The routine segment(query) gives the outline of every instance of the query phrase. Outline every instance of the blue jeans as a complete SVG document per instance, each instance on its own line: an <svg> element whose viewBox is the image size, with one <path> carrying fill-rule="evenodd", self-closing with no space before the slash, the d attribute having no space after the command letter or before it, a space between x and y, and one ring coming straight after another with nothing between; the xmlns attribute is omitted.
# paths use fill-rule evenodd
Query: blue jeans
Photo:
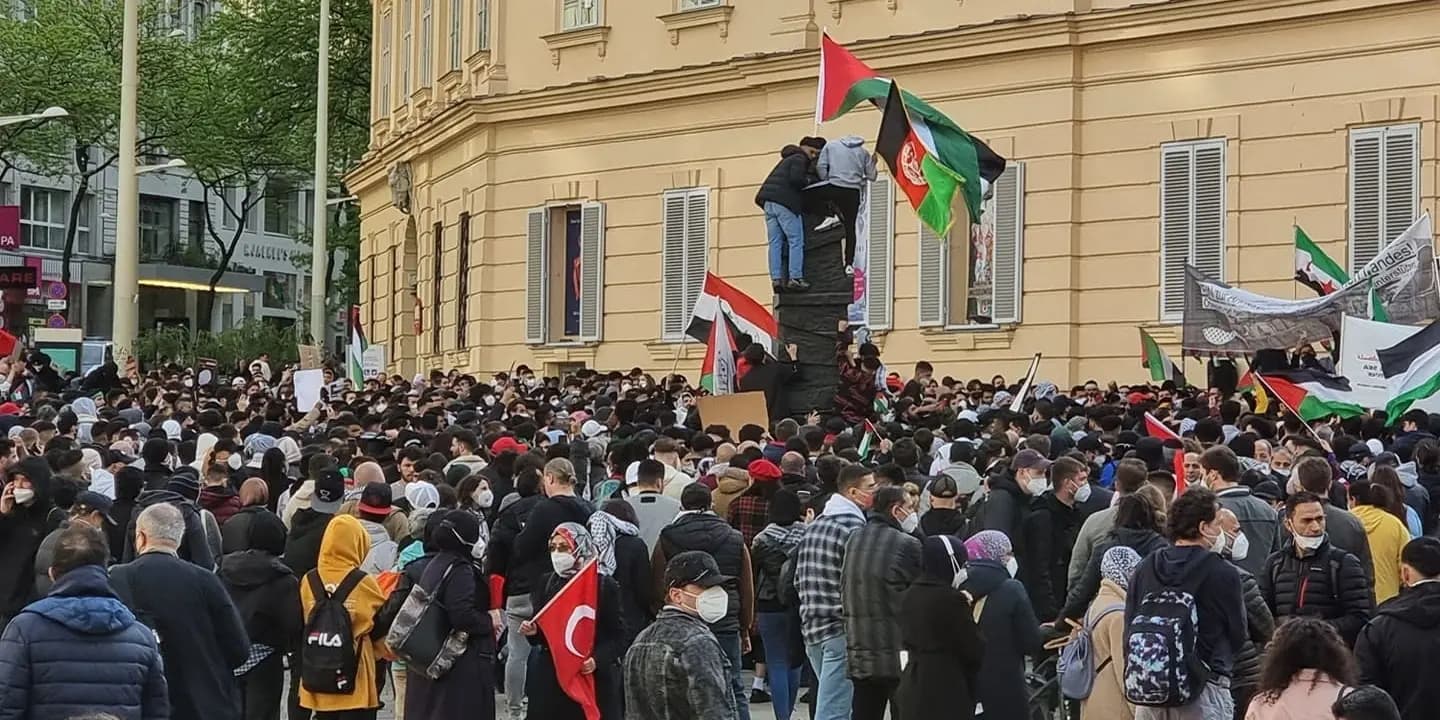
<svg viewBox="0 0 1440 720"><path fill-rule="evenodd" d="M779 281L785 277L792 279L803 279L804 242L804 228L801 216L784 206L774 202L766 202L763 207L765 216L769 251L769 264L772 281ZM784 266L782 253L788 245L788 274L783 272Z"/></svg>
<svg viewBox="0 0 1440 720"><path fill-rule="evenodd" d="M850 720L852 713L853 686L847 674L847 639L843 633L820 642L807 644L807 655L818 680L816 694L814 720Z"/></svg>
<svg viewBox="0 0 1440 720"><path fill-rule="evenodd" d="M763 642L767 674L776 720L789 720L797 699L800 682L800 669L798 665L792 668L788 652L792 630L792 618L787 612L763 612L758 614L759 631Z"/></svg>
<svg viewBox="0 0 1440 720"><path fill-rule="evenodd" d="M732 690L736 701L738 712L738 720L750 720L749 706L749 697L743 682L742 647L741 640L738 630L714 632L715 636L726 655L731 677Z"/></svg>

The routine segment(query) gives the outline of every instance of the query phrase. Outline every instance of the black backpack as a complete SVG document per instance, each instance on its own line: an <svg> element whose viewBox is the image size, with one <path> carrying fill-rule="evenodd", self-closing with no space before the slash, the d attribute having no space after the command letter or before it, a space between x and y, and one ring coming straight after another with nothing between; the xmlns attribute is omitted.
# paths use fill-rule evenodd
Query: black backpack
<svg viewBox="0 0 1440 720"><path fill-rule="evenodd" d="M313 693L332 694L351 694L357 685L358 654L349 613L344 604L349 595L366 576L356 568L346 576L333 593L327 593L317 571L306 574L315 601L304 627L304 642L301 649L301 681L304 687Z"/></svg>

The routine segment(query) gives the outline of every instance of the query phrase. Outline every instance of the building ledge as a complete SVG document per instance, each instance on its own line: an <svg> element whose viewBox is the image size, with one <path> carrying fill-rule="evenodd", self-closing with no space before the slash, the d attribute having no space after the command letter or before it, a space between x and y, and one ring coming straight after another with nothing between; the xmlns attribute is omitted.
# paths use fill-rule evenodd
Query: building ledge
<svg viewBox="0 0 1440 720"><path fill-rule="evenodd" d="M863 1L865 0L826 0L831 6L831 16L836 20L841 19L843 14L843 8L846 3ZM897 9L897 4L898 0L884 0L887 9L893 12Z"/></svg>
<svg viewBox="0 0 1440 720"><path fill-rule="evenodd" d="M730 18L734 8L730 5L718 5L687 10L660 15L658 19L665 25L672 45L678 45L681 29L711 26L717 26L722 41L728 37Z"/></svg>
<svg viewBox="0 0 1440 720"><path fill-rule="evenodd" d="M593 367L596 361L598 343L585 344L574 343L572 344L555 344L531 346L532 357L538 362L545 363L570 363L581 362Z"/></svg>
<svg viewBox="0 0 1440 720"><path fill-rule="evenodd" d="M937 351L950 350L1009 350L1012 346L1016 326L975 325L939 328L924 328L921 332L928 345Z"/></svg>
<svg viewBox="0 0 1440 720"><path fill-rule="evenodd" d="M703 359L705 352L705 344L692 340L683 341L661 341L646 343L645 347L653 364L662 365L667 362L673 364L680 361L691 361Z"/></svg>
<svg viewBox="0 0 1440 720"><path fill-rule="evenodd" d="M603 59L606 54L610 27L606 25L599 25L581 29L565 31L542 36L541 39L545 42L551 53L552 63L557 67L561 64L561 49L590 46L595 46L598 58Z"/></svg>

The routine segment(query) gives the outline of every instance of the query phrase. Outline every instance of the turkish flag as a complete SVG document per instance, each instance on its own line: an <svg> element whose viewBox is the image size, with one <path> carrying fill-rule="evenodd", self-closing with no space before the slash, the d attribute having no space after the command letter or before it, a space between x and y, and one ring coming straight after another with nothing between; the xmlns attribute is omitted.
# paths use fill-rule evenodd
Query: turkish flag
<svg viewBox="0 0 1440 720"><path fill-rule="evenodd" d="M598 564L592 560L578 572L535 616L533 622L544 635L554 661L558 683L565 692L582 707L588 720L600 720L593 674L582 674L581 669L584 660L591 657L594 650L599 583Z"/></svg>
<svg viewBox="0 0 1440 720"><path fill-rule="evenodd" d="M1180 436L1171 430L1152 414L1147 412L1144 417L1147 435L1164 440L1173 440L1178 443L1182 442ZM1183 495L1188 488L1184 465L1185 450L1181 447L1176 449L1174 457L1174 470L1176 486L1175 497Z"/></svg>

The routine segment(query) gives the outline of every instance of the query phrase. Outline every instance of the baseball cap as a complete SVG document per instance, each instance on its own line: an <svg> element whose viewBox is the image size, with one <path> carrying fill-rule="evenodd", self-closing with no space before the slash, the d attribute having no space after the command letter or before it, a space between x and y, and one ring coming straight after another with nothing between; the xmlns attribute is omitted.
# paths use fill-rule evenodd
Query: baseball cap
<svg viewBox="0 0 1440 720"><path fill-rule="evenodd" d="M581 433L587 439L593 439L607 431L606 426L595 420L591 419L584 422L581 427Z"/></svg>
<svg viewBox="0 0 1440 720"><path fill-rule="evenodd" d="M101 513L105 522L113 526L118 524L110 514L113 507L113 500L97 492L87 490L78 493L72 507L72 512L77 515L82 515L97 512Z"/></svg>
<svg viewBox="0 0 1440 720"><path fill-rule="evenodd" d="M333 514L338 513L345 493L345 478L337 468L323 472L315 482L310 508L317 512L325 514Z"/></svg>
<svg viewBox="0 0 1440 720"><path fill-rule="evenodd" d="M709 553L702 551L686 551L678 554L668 561L665 571L666 587L673 588L693 584L705 588L719 586L731 579L721 574L715 559Z"/></svg>
<svg viewBox="0 0 1440 720"><path fill-rule="evenodd" d="M1046 469L1051 465L1051 461L1035 450L1028 449L1019 451L1012 462L1012 470L1029 469Z"/></svg>
<svg viewBox="0 0 1440 720"><path fill-rule="evenodd" d="M388 515L393 511L392 502L392 492L389 485L381 482L370 482L363 489L357 507L360 512L376 515Z"/></svg>
<svg viewBox="0 0 1440 720"><path fill-rule="evenodd" d="M497 456L505 452L514 452L518 454L522 454L528 452L528 447L513 437L505 436L494 441L490 448L491 454Z"/></svg>

